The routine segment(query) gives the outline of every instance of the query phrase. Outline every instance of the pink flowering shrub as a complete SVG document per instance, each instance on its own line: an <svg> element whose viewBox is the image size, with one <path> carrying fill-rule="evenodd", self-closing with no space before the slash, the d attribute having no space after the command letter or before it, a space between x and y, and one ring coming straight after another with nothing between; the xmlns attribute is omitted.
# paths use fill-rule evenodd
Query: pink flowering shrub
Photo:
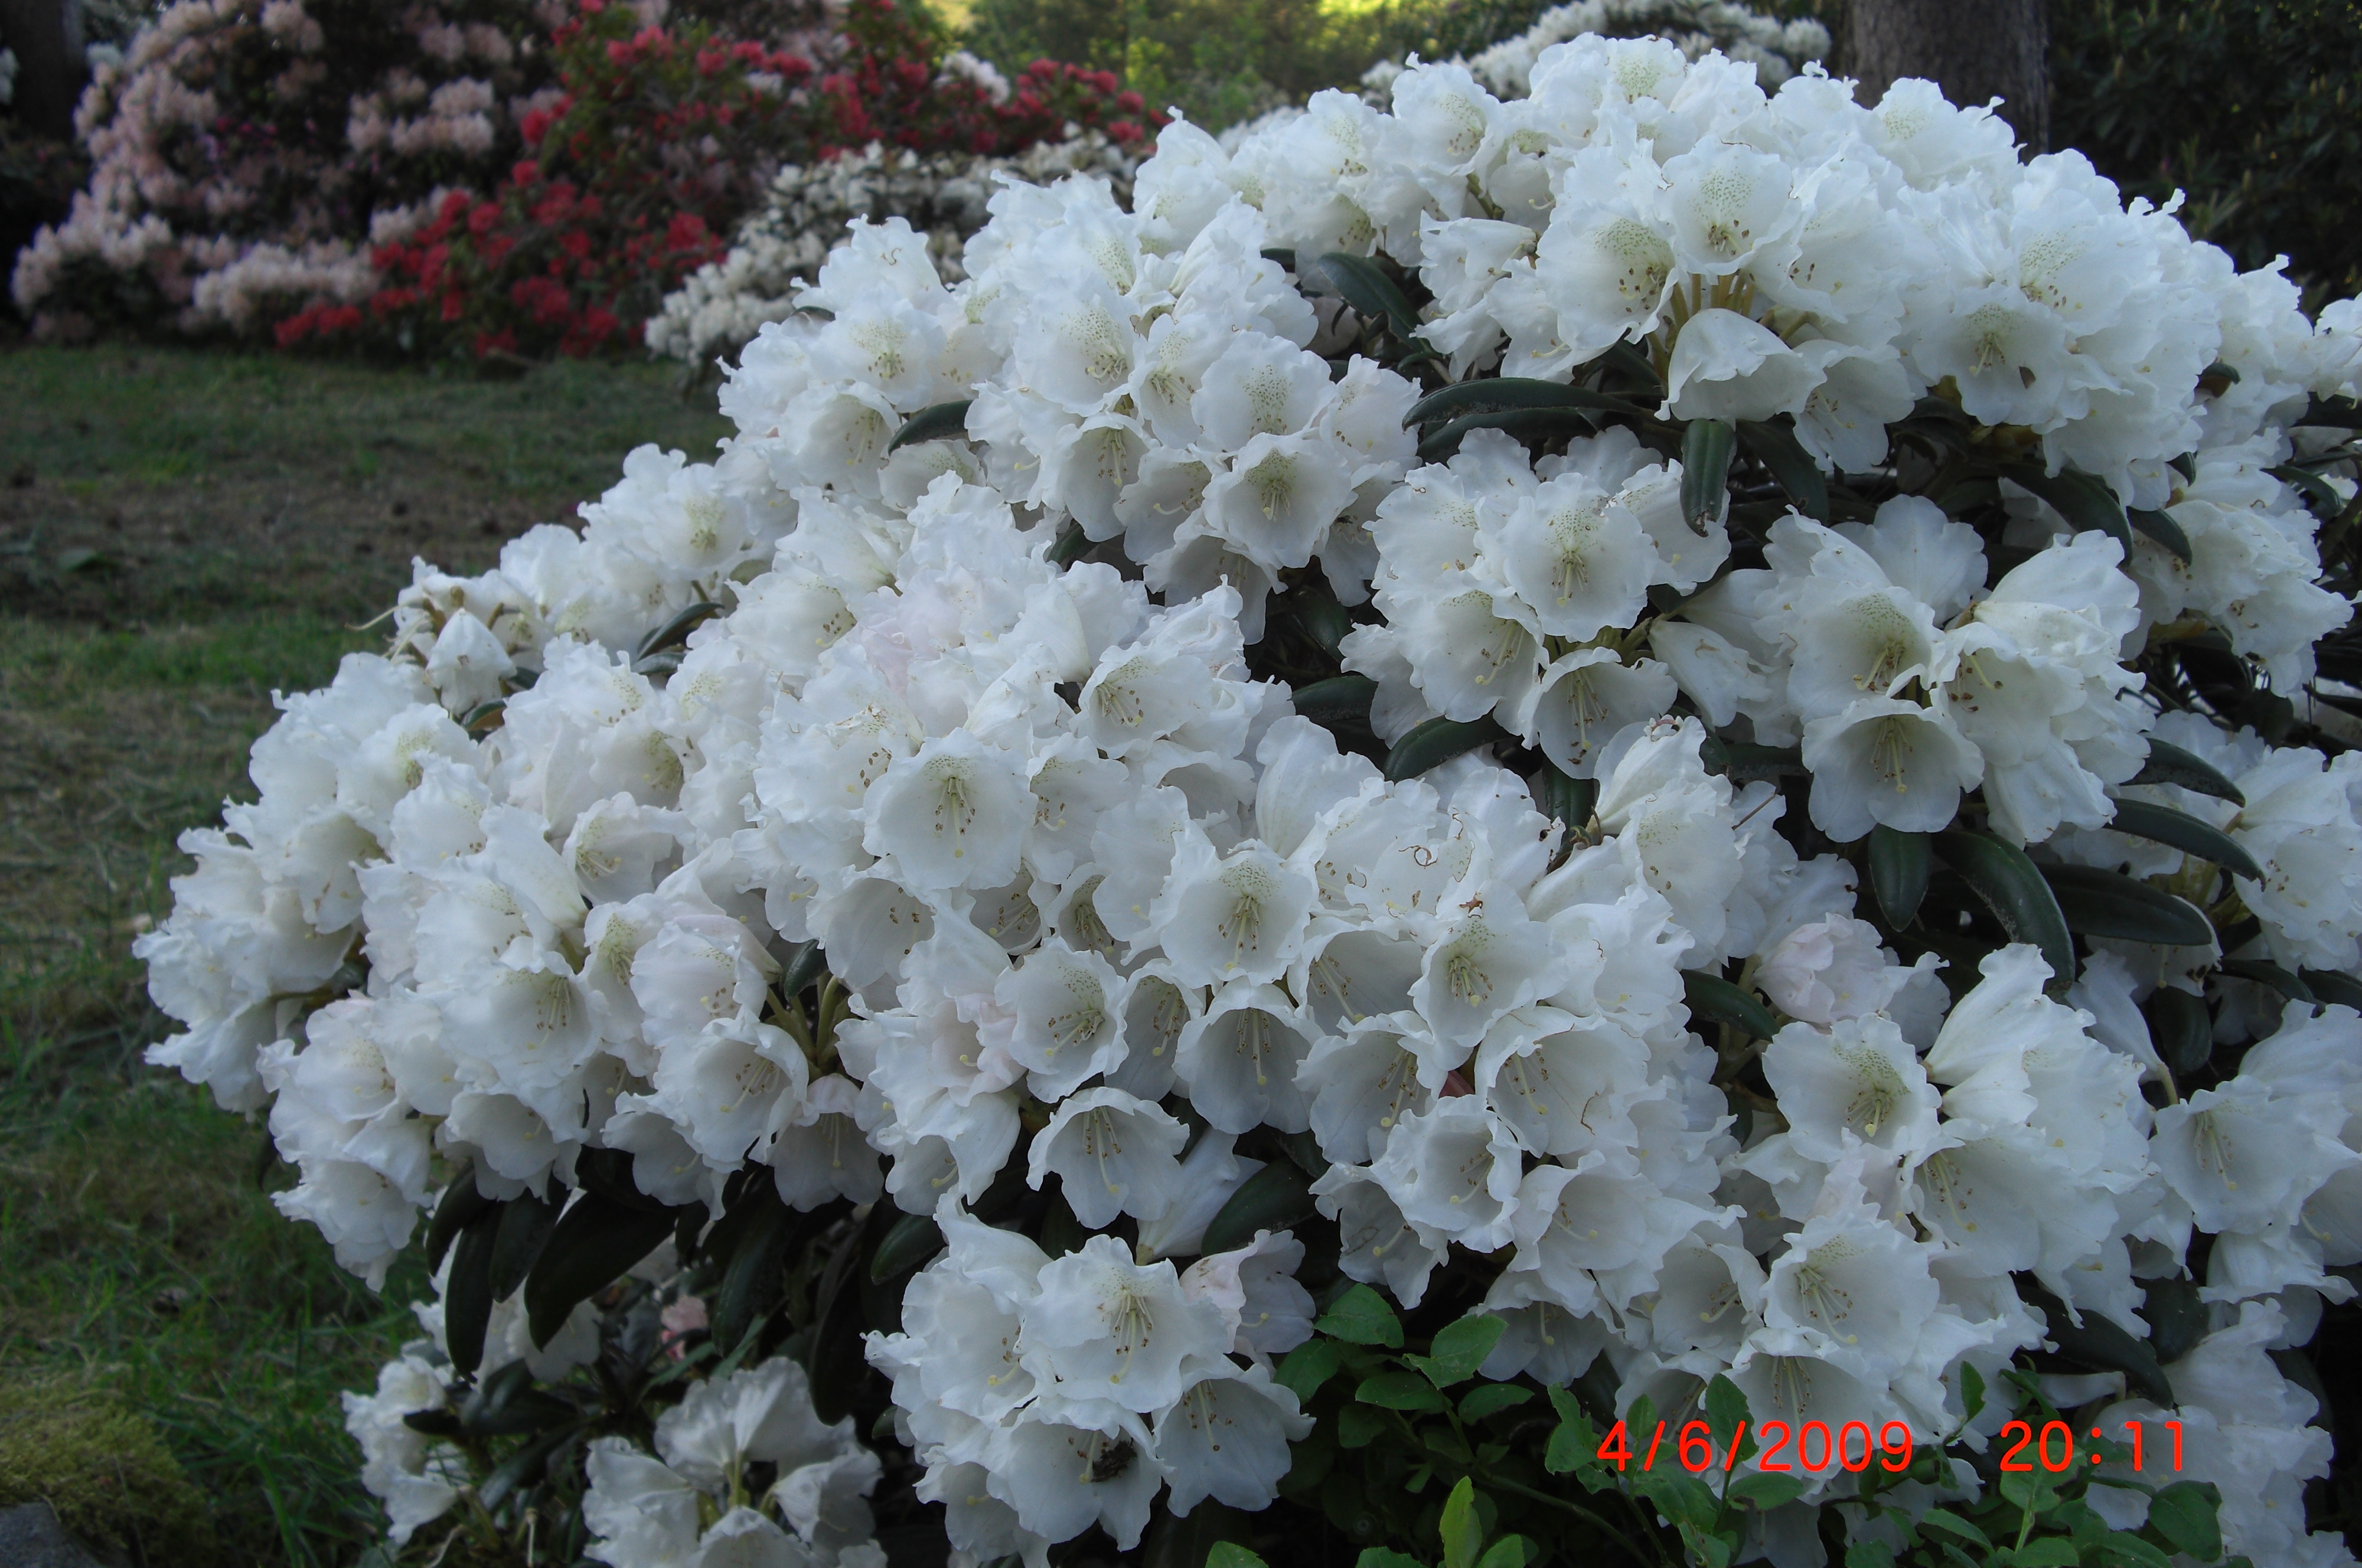
<svg viewBox="0 0 2362 1568"><path fill-rule="evenodd" d="M76 115L93 171L64 224L40 231L17 259L12 292L41 332L70 335L105 325L242 330L261 326L296 300L366 298L375 285L365 247L417 226L443 189L484 184L521 149L520 122L544 102L551 72L541 38L565 16L557 0L426 0L408 6L372 0L179 0L135 39L121 64L103 67Z"/></svg>
<svg viewBox="0 0 2362 1568"><path fill-rule="evenodd" d="M727 237L784 161L812 162L874 141L930 151L1013 152L1077 124L1130 143L1162 123L1109 74L1039 61L1013 83L944 47L922 19L885 0L852 0L831 32L780 42L733 38L706 20L669 20L662 0L445 0L400 12L351 0L181 0L87 95L80 115L94 168L66 224L40 231L16 263L14 293L40 333L69 336L110 325L270 336L281 348L355 345L403 353L587 354L639 343L642 324L687 274L725 253Z"/></svg>

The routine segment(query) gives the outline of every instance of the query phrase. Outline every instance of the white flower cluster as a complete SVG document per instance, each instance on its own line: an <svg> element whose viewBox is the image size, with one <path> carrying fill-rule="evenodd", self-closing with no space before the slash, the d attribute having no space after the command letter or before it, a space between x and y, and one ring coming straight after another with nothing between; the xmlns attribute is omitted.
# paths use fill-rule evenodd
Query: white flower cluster
<svg viewBox="0 0 2362 1568"><path fill-rule="evenodd" d="M1753 66L1760 82L1774 88L1806 64L1829 53L1831 39L1821 23L1805 17L1784 22L1728 0L1573 0L1544 10L1524 32L1499 40L1473 57L1454 60L1499 97L1525 96L1539 56L1551 46L1586 34L1616 38L1661 37L1673 43L1692 61L1712 50ZM1375 62L1361 79L1365 94L1383 105L1393 83L1414 61L1391 60Z"/></svg>
<svg viewBox="0 0 2362 1568"><path fill-rule="evenodd" d="M1047 184L1071 172L1105 175L1119 200L1127 200L1137 157L1093 129L1004 157L944 153L927 156L876 143L809 166L789 164L775 176L763 208L741 222L727 257L690 275L645 326L646 343L653 353L700 368L735 353L769 322L785 320L797 310L796 290L811 282L850 222L903 217L922 237L940 277L954 283L965 276L960 257L966 239L988 221L987 203L1002 173L1029 184ZM959 51L946 59L945 68L997 81L988 63Z"/></svg>
<svg viewBox="0 0 2362 1568"><path fill-rule="evenodd" d="M2210 622L2279 682L2349 611L2317 584L2312 519L2274 476L2307 396L2354 376L2348 321L2314 332L2272 272L2240 277L2161 213L2125 209L2072 154L2018 164L1997 121L1903 83L1874 110L1809 72L1767 99L1741 62L1589 36L1540 52L1527 99L1497 101L1458 65L1407 70L1388 115L1339 93L1232 147L1174 124L1121 207L1099 178L1000 186L951 287L909 222L855 223L789 319L762 327L721 394L739 432L712 466L642 449L581 529L535 528L479 579L416 570L389 658L353 657L256 745L257 801L198 835L173 917L141 944L159 1002L190 1026L152 1055L270 1121L303 1181L280 1199L374 1278L411 1236L438 1154L499 1198L571 1179L588 1150L627 1153L645 1194L719 1213L724 1181L751 1167L799 1209L840 1198L934 1217L947 1244L868 1349L962 1553L1030 1558L1097 1525L1128 1549L1154 1503L1269 1505L1307 1419L1269 1364L1308 1333L1305 1236L1278 1231L1204 1257L1209 1224L1275 1150L1304 1166L1343 1273L1412 1306L1475 1254L1504 1331L1484 1375L1566 1383L1595 1364L1668 1411L1727 1372L1761 1419L1905 1423L1922 1444L1961 1431L1965 1387L2050 1333L2014 1276L2142 1338L2144 1290L2197 1267L2214 1332L2185 1362L2184 1415L2240 1434L2221 1463L2228 1538L2261 1561L2348 1562L2272 1491L2230 1498L2232 1479L2327 1460L2260 1347L2300 1344L2362 1250L2362 1017L2224 991L2214 955L2099 940L2075 976L2019 944L1967 964L1903 963L1854 909L1855 867L1822 842L1951 826L1971 790L2000 835L2173 883L2286 965L2351 969L2362 955L2362 803L2352 766L2160 712L2127 657ZM1562 378L1621 342L1655 361L1673 420L1783 421L1835 472L1875 469L1906 416L1969 422L2036 488L2070 461L2188 534L2188 573L1987 480L1983 532L1913 493L1849 521L1689 519L1670 425L1616 425L1542 459L1485 430L1424 465L1404 425L1419 388L1351 349L1366 323L1312 282L1337 250L1385 253L1425 285L1425 337L1462 371ZM1341 655L1374 680L1380 734L1488 716L1591 794L1580 823L1482 752L1396 780L1297 709L1264 624L1325 590L1359 617ZM630 1563L717 1550L691 1526L723 1452L820 1464L818 1441L735 1380L693 1397L658 1455L593 1457L597 1529ZM2247 804L2158 793L2225 828L2265 873L2213 899L2213 870L2108 829L2156 737L2216 760ZM2266 1034L2219 1086L2181 1096L2138 1006L2161 988L2214 995L2226 1046ZM975 1217L1005 1172L1097 1233L1063 1252ZM1760 1054L1689 1005L1732 970L1781 1013ZM1805 826L1780 787L1709 766L1740 745L1800 746ZM830 975L817 1026L778 984L811 942ZM438 1484L389 1427L381 1467ZM384 1408L429 1394L405 1371Z"/></svg>

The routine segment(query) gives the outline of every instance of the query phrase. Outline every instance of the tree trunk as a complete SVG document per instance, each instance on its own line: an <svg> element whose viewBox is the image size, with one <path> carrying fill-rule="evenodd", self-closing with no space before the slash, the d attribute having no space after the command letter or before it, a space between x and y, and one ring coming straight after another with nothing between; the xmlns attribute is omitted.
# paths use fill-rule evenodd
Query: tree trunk
<svg viewBox="0 0 2362 1568"><path fill-rule="evenodd" d="M14 114L20 124L42 135L70 140L73 135L73 112L89 75L83 46L79 0L0 0L0 42L14 52L18 65L14 89Z"/></svg>
<svg viewBox="0 0 2362 1568"><path fill-rule="evenodd" d="M1981 106L1996 95L2004 101L1999 112L2032 152L2047 149L2048 127L2046 0L1848 0L1846 69L1860 80L1861 94L1871 102L1896 78L1917 77L1936 81L1953 104Z"/></svg>

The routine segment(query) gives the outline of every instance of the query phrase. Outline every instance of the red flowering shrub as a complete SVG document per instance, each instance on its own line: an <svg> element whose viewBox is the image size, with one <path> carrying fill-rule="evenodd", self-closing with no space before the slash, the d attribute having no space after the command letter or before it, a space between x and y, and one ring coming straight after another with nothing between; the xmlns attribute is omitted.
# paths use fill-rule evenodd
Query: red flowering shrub
<svg viewBox="0 0 2362 1568"><path fill-rule="evenodd" d="M891 0L853 0L839 48L822 72L803 58L722 36L701 23L676 28L643 25L624 7L583 0L554 40L560 97L520 127L537 157L518 161L491 198L451 193L421 228L373 252L382 284L360 314L337 302L318 302L278 323L281 346L372 337L409 350L447 346L474 354L582 355L638 345L643 323L689 272L725 254L728 237L782 161L814 160L877 140L922 151L1012 152L1078 123L1126 142L1157 123L1109 74L1040 61L1013 84L944 65L938 40Z"/></svg>

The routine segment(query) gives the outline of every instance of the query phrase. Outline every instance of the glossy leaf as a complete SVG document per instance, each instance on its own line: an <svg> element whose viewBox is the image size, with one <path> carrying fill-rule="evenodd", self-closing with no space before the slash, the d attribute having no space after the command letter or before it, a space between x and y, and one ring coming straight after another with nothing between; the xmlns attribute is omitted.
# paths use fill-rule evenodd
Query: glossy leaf
<svg viewBox="0 0 2362 1568"><path fill-rule="evenodd" d="M1286 1353L1275 1375L1275 1381L1292 1390L1302 1403L1308 1403L1314 1394L1342 1368L1346 1353L1345 1345L1337 1339L1315 1336Z"/></svg>
<svg viewBox="0 0 2362 1568"><path fill-rule="evenodd" d="M1767 1511L1779 1507L1801 1496L1804 1484L1796 1476L1758 1472L1734 1477L1727 1490L1730 1499Z"/></svg>
<svg viewBox="0 0 2362 1568"><path fill-rule="evenodd" d="M1985 904L2012 940L2037 945L2053 973L2049 989L2063 990L2078 975L2069 924L2048 883L2024 851L1988 834L1955 828L1937 835L1933 845L1938 857L1953 868Z"/></svg>
<svg viewBox="0 0 2362 1568"><path fill-rule="evenodd" d="M725 1353L736 1349L750 1326L775 1306L778 1298L792 1214L769 1180L754 1185L741 1200L744 1208L729 1216L739 1227L737 1241L712 1303L711 1330L715 1345Z"/></svg>
<svg viewBox="0 0 2362 1568"><path fill-rule="evenodd" d="M2131 1393L2170 1408L2178 1403L2150 1342L2135 1337L2093 1309L2081 1312L2081 1323L2077 1325L2058 1297L2019 1275L2018 1290L2021 1297L2045 1314L2047 1337L2057 1344L2059 1354L2098 1371L2123 1373Z"/></svg>
<svg viewBox="0 0 2362 1568"><path fill-rule="evenodd" d="M936 1257L946 1245L934 1218L924 1214L902 1214L891 1226L870 1260L869 1272L872 1281L884 1282L910 1273Z"/></svg>
<svg viewBox="0 0 2362 1568"><path fill-rule="evenodd" d="M2128 781L2131 785L2172 785L2244 806L2244 795L2229 778L2196 755L2151 736L2149 740L2149 755L2142 769Z"/></svg>
<svg viewBox="0 0 2362 1568"><path fill-rule="evenodd" d="M2123 874L2104 868L2067 865L2044 865L2039 870L2053 892L2070 930L2085 935L2180 946L2203 946L2213 943L2214 930L2203 912L2186 900Z"/></svg>
<svg viewBox="0 0 2362 1568"><path fill-rule="evenodd" d="M1447 1402L1429 1380L1407 1371L1387 1371L1364 1378L1355 1389L1355 1398L1360 1402L1383 1408L1413 1411L1438 1411L1446 1408Z"/></svg>
<svg viewBox="0 0 2362 1568"><path fill-rule="evenodd" d="M1311 683L1297 690L1293 696L1295 712L1317 723L1332 729L1344 724L1366 728L1378 683L1365 675L1345 674Z"/></svg>
<svg viewBox="0 0 2362 1568"><path fill-rule="evenodd" d="M2138 800L2118 800L2114 817L2108 825L2117 832L2158 842L2209 861L2249 880L2261 881L2265 874L2249 853L2225 833L2201 819L2169 807Z"/></svg>
<svg viewBox="0 0 2362 1568"><path fill-rule="evenodd" d="M1431 393L1416 403L1403 420L1407 428L1487 411L1553 409L1585 409L1644 416L1647 411L1628 400L1562 382L1533 379L1503 377L1465 381Z"/></svg>
<svg viewBox="0 0 2362 1568"><path fill-rule="evenodd" d="M2191 1075L2204 1066L2213 1050L2212 1021L2203 999L2170 987L2159 987L2142 1006L2158 1055L2177 1077Z"/></svg>
<svg viewBox="0 0 2362 1568"><path fill-rule="evenodd" d="M2279 965L2258 959L2226 959L2218 966L2222 973L2268 987L2288 999L2315 1005L2319 999L2301 978Z"/></svg>
<svg viewBox="0 0 2362 1568"><path fill-rule="evenodd" d="M1413 340L1418 326L1417 315L1397 285L1376 264L1366 258L1341 252L1324 253L1318 264L1325 279L1357 314L1373 321L1383 320L1395 337L1407 344Z"/></svg>
<svg viewBox="0 0 2362 1568"><path fill-rule="evenodd" d="M1734 1026L1749 1036L1769 1040L1778 1030L1777 1019L1771 1010L1752 994L1718 977L1697 971L1686 971L1683 975L1685 999L1693 1017Z"/></svg>
<svg viewBox="0 0 2362 1568"><path fill-rule="evenodd" d="M1314 1325L1321 1332L1352 1343L1378 1345L1390 1349L1400 1349L1403 1340L1400 1320L1390 1305L1371 1286L1357 1284L1345 1290Z"/></svg>
<svg viewBox="0 0 2362 1568"><path fill-rule="evenodd" d="M1475 1568L1481 1544L1482 1526L1474 1504L1473 1482L1463 1476L1453 1487L1441 1512L1440 1529L1443 1550L1443 1568Z"/></svg>
<svg viewBox="0 0 2362 1568"><path fill-rule="evenodd" d="M490 1266L490 1284L493 1300L503 1299L515 1292L523 1284L557 1222L560 1203L530 1192L505 1203L493 1243Z"/></svg>
<svg viewBox="0 0 2362 1568"><path fill-rule="evenodd" d="M2132 547L2131 527L2124 505L2103 480L2070 469L2051 476L2039 464L2014 465L2004 469L2005 476L2051 506L2076 531L2099 530L2115 538L2129 557Z"/></svg>
<svg viewBox="0 0 2362 1568"><path fill-rule="evenodd" d="M1415 778L1476 747L1507 738L1507 733L1489 716L1464 723L1439 717L1421 723L1403 737L1388 755L1383 773L1389 781L1399 782Z"/></svg>
<svg viewBox="0 0 2362 1568"><path fill-rule="evenodd" d="M2212 1485L2186 1480L2165 1485L2150 1500L2147 1521L2176 1551L2202 1562L2213 1562L2224 1551L2218 1518L2219 1496Z"/></svg>
<svg viewBox="0 0 2362 1568"><path fill-rule="evenodd" d="M1827 478L1798 440L1791 425L1785 423L1740 421L1736 429L1750 454L1761 461L1801 513L1823 523L1831 522Z"/></svg>
<svg viewBox="0 0 2362 1568"><path fill-rule="evenodd" d="M1927 834L1898 831L1881 824L1872 828L1868 848L1869 869L1874 897L1890 927L1900 931L1913 923L1926 893L1933 864L1933 853Z"/></svg>
<svg viewBox="0 0 2362 1568"><path fill-rule="evenodd" d="M2158 510L2127 509L2126 516L2133 529L2155 542L2186 564L2193 558L2192 547L2186 532L2169 513Z"/></svg>
<svg viewBox="0 0 2362 1568"><path fill-rule="evenodd" d="M890 452L907 445L947 438L963 438L966 435L966 421L973 400L961 400L929 406L914 413L895 434L887 449Z"/></svg>
<svg viewBox="0 0 2362 1568"><path fill-rule="evenodd" d="M803 994L803 988L828 973L828 956L816 938L809 942L799 942L788 958L788 967L779 975L779 994L791 1001Z"/></svg>
<svg viewBox="0 0 2362 1568"><path fill-rule="evenodd" d="M2340 1005L2362 1010L2362 981L2346 974L2306 968L2300 973L2300 980L2317 1000L2325 1004Z"/></svg>
<svg viewBox="0 0 2362 1568"><path fill-rule="evenodd" d="M474 1374L481 1363L489 1320L495 1297L490 1286L492 1253L505 1204L492 1204L480 1210L461 1231L454 1245L444 1296L446 1342L452 1366L463 1375Z"/></svg>
<svg viewBox="0 0 2362 1568"><path fill-rule="evenodd" d="M532 1342L546 1346L576 1306L623 1275L672 1233L675 1217L668 1209L629 1207L602 1193L583 1191L564 1212L525 1282L524 1297Z"/></svg>
<svg viewBox="0 0 2362 1568"><path fill-rule="evenodd" d="M1727 473L1736 447L1736 431L1728 422L1701 418L1690 422L1683 436L1681 495L1683 519L1693 533L1705 536L1709 523L1720 516L1727 498Z"/></svg>
<svg viewBox="0 0 2362 1568"><path fill-rule="evenodd" d="M1282 1231L1311 1219L1317 1211L1309 1177L1295 1162L1282 1159L1269 1162L1235 1190L1206 1227L1200 1251L1209 1255L1251 1245L1258 1231Z"/></svg>
<svg viewBox="0 0 2362 1568"><path fill-rule="evenodd" d="M1436 1331L1428 1355L1404 1357L1440 1389L1472 1378L1498 1342L1506 1328L1506 1320L1493 1314L1476 1313L1460 1319Z"/></svg>
<svg viewBox="0 0 2362 1568"><path fill-rule="evenodd" d="M1505 1383L1483 1383L1462 1397L1459 1406L1459 1416L1463 1422L1474 1423L1499 1412L1529 1402L1533 1391L1521 1386Z"/></svg>
<svg viewBox="0 0 2362 1568"><path fill-rule="evenodd" d="M1204 1568L1267 1568L1264 1559L1248 1548L1231 1541L1217 1541L1209 1550L1205 1559Z"/></svg>
<svg viewBox="0 0 2362 1568"><path fill-rule="evenodd" d="M1456 453L1468 434L1480 430L1497 430L1523 443L1538 443L1562 436L1589 435L1596 422L1573 407L1513 409L1470 414L1449 423L1418 442L1418 456L1422 462L1443 462Z"/></svg>
<svg viewBox="0 0 2362 1568"><path fill-rule="evenodd" d="M445 1253L466 1225L494 1201L482 1196L474 1178L471 1165L461 1165L444 1191L429 1225L425 1241L426 1265L430 1273L440 1268Z"/></svg>
<svg viewBox="0 0 2362 1568"><path fill-rule="evenodd" d="M701 601L689 606L649 633L635 649L635 661L646 659L656 654L684 645L690 632L708 619L726 613L726 607L712 601Z"/></svg>

